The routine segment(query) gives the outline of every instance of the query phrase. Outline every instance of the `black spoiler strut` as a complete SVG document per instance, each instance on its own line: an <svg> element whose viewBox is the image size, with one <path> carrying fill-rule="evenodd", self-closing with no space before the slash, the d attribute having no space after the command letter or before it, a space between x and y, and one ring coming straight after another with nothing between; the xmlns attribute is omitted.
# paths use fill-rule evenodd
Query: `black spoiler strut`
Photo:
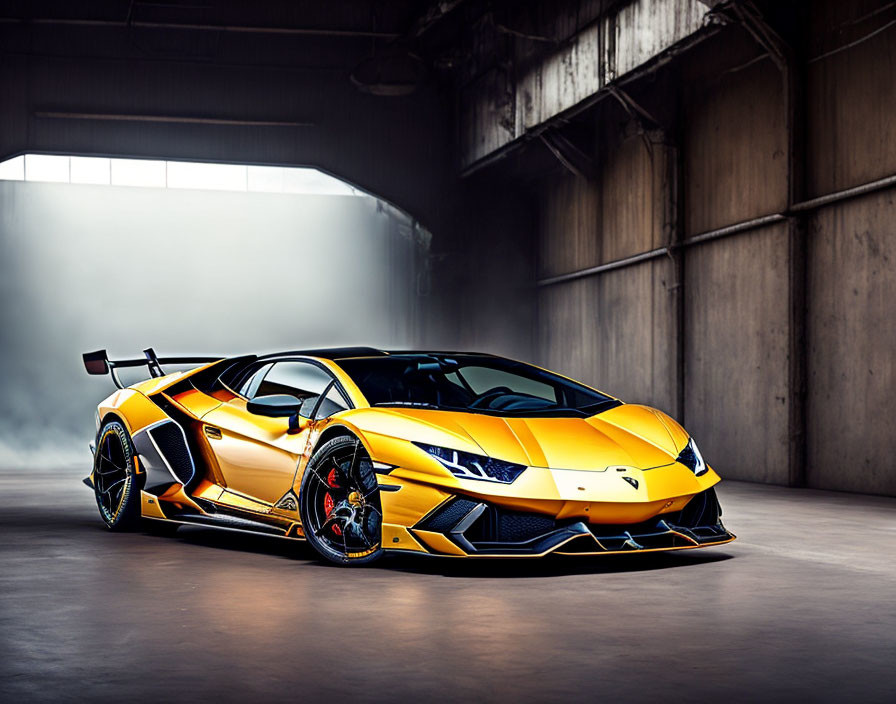
<svg viewBox="0 0 896 704"><path fill-rule="evenodd" d="M212 357L200 356L158 357L152 347L144 350L144 358L140 359L110 360L105 349L82 354L85 369L89 375L101 375L110 374L113 381L118 388L124 388L116 372L117 368L146 366L152 378L162 377L165 373L161 364L204 364L224 359L223 356Z"/></svg>

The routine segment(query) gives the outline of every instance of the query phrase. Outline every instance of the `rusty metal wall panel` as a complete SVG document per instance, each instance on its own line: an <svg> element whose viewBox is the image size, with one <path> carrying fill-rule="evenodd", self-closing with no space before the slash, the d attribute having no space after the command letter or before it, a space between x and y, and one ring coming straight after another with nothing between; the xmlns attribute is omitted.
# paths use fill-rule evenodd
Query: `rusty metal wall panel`
<svg viewBox="0 0 896 704"><path fill-rule="evenodd" d="M511 87L514 119L512 130L481 117L505 111L503 92L485 91L469 95L470 100L498 101L496 105L462 106L460 112L466 122L461 128L461 166L466 167L487 156L497 148L523 136L526 132L588 98L612 81L644 64L701 28L708 8L697 0L634 0L611 11L523 73Z"/></svg>
<svg viewBox="0 0 896 704"><path fill-rule="evenodd" d="M675 414L676 376L674 269L671 259L663 259L539 289L539 359L547 366L562 371L630 401L649 403ZM603 147L595 181L567 175L544 185L539 235L540 278L569 272L640 253L665 244L666 191L664 146L656 144L649 153L641 138L614 135Z"/></svg>
<svg viewBox="0 0 896 704"><path fill-rule="evenodd" d="M600 263L600 200L599 188L593 181L565 173L546 185L542 199L539 234L539 278L566 273Z"/></svg>
<svg viewBox="0 0 896 704"><path fill-rule="evenodd" d="M787 178L785 117L783 103L783 85L776 67L769 61L763 61L733 75L726 80L704 81L702 68L698 67L700 81L689 82L689 99L685 101L684 136L686 233L692 235L759 216L777 212L786 207Z"/></svg>
<svg viewBox="0 0 896 704"><path fill-rule="evenodd" d="M635 136L619 141L608 150L600 170L601 198L601 250L603 263L631 256L668 244L668 232L665 232L666 198L664 146L655 143L649 153L643 140Z"/></svg>
<svg viewBox="0 0 896 704"><path fill-rule="evenodd" d="M565 109L583 100L599 90L604 84L601 74L599 42L602 23L598 23L574 37L567 45L523 75L517 84L517 117L514 137L519 136Z"/></svg>
<svg viewBox="0 0 896 704"><path fill-rule="evenodd" d="M896 26L892 26L872 38L847 50L809 64L807 96L809 113L807 187L810 198L851 187L896 173L896 132L893 128L896 102ZM813 42L813 55L817 56L867 35L892 14L879 20L849 25L837 32L824 25L816 26L816 31L828 40ZM838 24L855 19L851 15L860 12L855 3L829 2L812 15Z"/></svg>
<svg viewBox="0 0 896 704"><path fill-rule="evenodd" d="M663 259L587 278L543 288L539 293L539 343L542 361L546 366L591 384L628 402L646 403L675 414L675 322L674 297L669 285L673 277L671 261Z"/></svg>
<svg viewBox="0 0 896 704"><path fill-rule="evenodd" d="M896 192L891 190L820 210L812 219L809 271L808 371L809 389L807 412L809 421L808 451L809 485L820 488L896 495L896 434L892 428L896 411L896 362L893 355L896 348L896 222L892 216L896 207Z"/></svg>
<svg viewBox="0 0 896 704"><path fill-rule="evenodd" d="M458 121L459 139L465 150L471 150L476 153L485 154L491 153L513 139L514 134L513 115L514 117L513 88L505 71L494 69L484 74L461 91L459 102L459 117Z"/></svg>
<svg viewBox="0 0 896 704"><path fill-rule="evenodd" d="M697 30L702 26L708 8L705 4L696 0L639 0L622 7L616 15L600 25L604 33L605 61L606 70L604 81L609 82L639 66Z"/></svg>
<svg viewBox="0 0 896 704"><path fill-rule="evenodd" d="M563 274L630 256L667 244L665 196L665 163L662 145L654 145L650 153L640 137L616 138L603 151L596 178L589 180L566 173L546 184L543 189L539 233L539 279Z"/></svg>
<svg viewBox="0 0 896 704"><path fill-rule="evenodd" d="M688 252L685 269L685 424L698 442L708 462L728 478L784 484L788 483L788 277L786 225L779 225L698 246Z"/></svg>
<svg viewBox="0 0 896 704"><path fill-rule="evenodd" d="M596 278L586 278L540 289L538 293L538 363L546 367L595 386L599 385L600 381L595 363L598 341L596 318Z"/></svg>

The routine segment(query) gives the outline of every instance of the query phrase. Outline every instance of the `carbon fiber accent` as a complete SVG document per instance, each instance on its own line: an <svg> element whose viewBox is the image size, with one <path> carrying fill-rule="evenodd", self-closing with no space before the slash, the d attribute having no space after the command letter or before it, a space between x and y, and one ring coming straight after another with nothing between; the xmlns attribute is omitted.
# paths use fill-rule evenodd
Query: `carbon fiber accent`
<svg viewBox="0 0 896 704"><path fill-rule="evenodd" d="M543 515L508 511L495 506L488 506L482 517L465 532L465 537L474 544L484 542L502 542L515 543L527 541L545 534L556 529L558 525L554 519Z"/></svg>
<svg viewBox="0 0 896 704"><path fill-rule="evenodd" d="M679 514L674 517L669 517L669 521L683 527L714 526L720 522L721 510L714 487L712 487L693 497Z"/></svg>
<svg viewBox="0 0 896 704"><path fill-rule="evenodd" d="M617 525L601 524L587 524L571 518L561 522L547 515L511 511L498 506L457 497L437 508L414 527L443 534L468 553L482 555L535 555L555 550L565 553L624 552L648 549L668 549L714 543L733 538L720 522L721 511L714 489L710 488L693 497L682 511L658 516L642 523Z"/></svg>
<svg viewBox="0 0 896 704"><path fill-rule="evenodd" d="M286 531L280 527L225 514L204 515L200 514L182 514L171 516L175 520L195 524L254 532L283 537Z"/></svg>
<svg viewBox="0 0 896 704"><path fill-rule="evenodd" d="M452 529L479 504L466 499L456 498L454 500L437 508L414 527L423 530L446 533Z"/></svg>
<svg viewBox="0 0 896 704"><path fill-rule="evenodd" d="M173 473L183 485L188 484L193 477L195 472L193 461L182 430L174 421L161 424L152 428L148 432L152 439Z"/></svg>

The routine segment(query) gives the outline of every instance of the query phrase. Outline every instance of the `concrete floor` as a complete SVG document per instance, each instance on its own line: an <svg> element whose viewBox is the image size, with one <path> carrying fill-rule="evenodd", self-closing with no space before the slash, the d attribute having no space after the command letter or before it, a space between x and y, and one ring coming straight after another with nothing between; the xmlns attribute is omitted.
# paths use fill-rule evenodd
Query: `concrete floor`
<svg viewBox="0 0 896 704"><path fill-rule="evenodd" d="M0 697L3 701L150 700L177 701L346 698L356 701L524 700L697 701L896 701L896 500L727 482L719 489L727 524L741 539L726 547L666 555L605 557L587 561L465 562L395 559L369 569L346 570L320 564L302 544L196 528L181 529L175 538L112 534L103 529L90 493L73 473L39 473L24 477L0 473Z"/></svg>

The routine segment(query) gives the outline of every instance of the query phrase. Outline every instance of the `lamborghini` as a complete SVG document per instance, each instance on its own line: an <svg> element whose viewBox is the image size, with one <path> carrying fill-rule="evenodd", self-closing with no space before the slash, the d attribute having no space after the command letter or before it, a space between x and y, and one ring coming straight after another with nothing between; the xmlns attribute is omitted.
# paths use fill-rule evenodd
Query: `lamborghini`
<svg viewBox="0 0 896 704"><path fill-rule="evenodd" d="M720 480L687 432L663 411L630 403L533 365L488 354L396 351L357 347L222 358L159 357L149 348L140 359L110 360L104 350L82 355L88 374L110 375L118 389L98 405L92 471L84 481L94 491L100 515L109 529L171 531L182 525L210 526L307 541L324 559L340 565L365 565L390 552L452 557L525 557L627 553L687 549L723 544L736 537L724 528L714 486ZM150 378L125 388L117 371L123 367L147 367ZM165 372L162 365L190 366L186 371Z"/></svg>

